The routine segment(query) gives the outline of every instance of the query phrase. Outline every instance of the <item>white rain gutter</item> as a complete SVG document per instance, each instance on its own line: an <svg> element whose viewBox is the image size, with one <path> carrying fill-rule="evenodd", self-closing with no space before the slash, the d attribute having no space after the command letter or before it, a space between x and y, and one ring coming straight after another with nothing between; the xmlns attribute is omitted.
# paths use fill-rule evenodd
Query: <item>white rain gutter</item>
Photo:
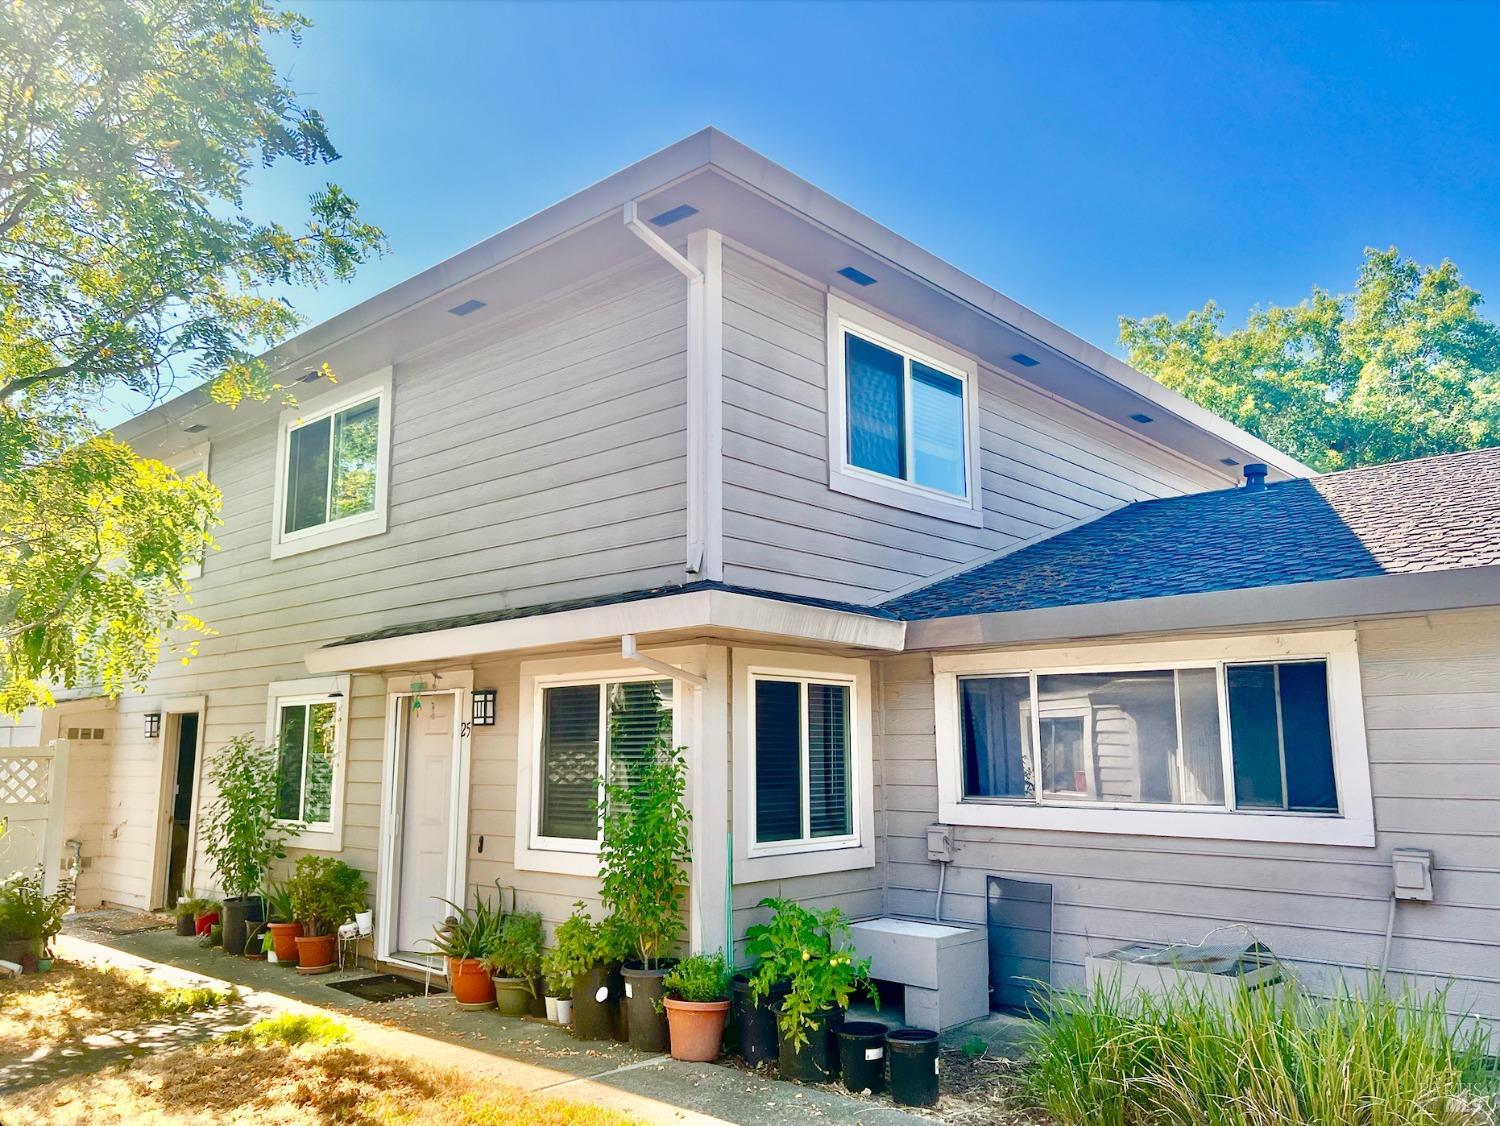
<svg viewBox="0 0 1500 1126"><path fill-rule="evenodd" d="M621 639L621 656L632 663L662 674L672 679L686 682L697 688L704 688L708 682L706 677L641 653L637 647L634 634L622 634Z"/></svg>

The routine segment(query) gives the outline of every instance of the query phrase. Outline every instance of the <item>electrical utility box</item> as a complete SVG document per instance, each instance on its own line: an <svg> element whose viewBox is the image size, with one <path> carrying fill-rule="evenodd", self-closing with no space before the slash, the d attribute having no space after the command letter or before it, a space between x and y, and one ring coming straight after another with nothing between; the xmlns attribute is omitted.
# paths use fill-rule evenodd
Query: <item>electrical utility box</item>
<svg viewBox="0 0 1500 1126"><path fill-rule="evenodd" d="M1434 897L1432 853L1429 849L1402 847L1392 849L1393 881L1394 898L1419 901L1432 901Z"/></svg>
<svg viewBox="0 0 1500 1126"><path fill-rule="evenodd" d="M927 859L931 862L952 862L952 835L950 826L942 824L930 824L927 830Z"/></svg>

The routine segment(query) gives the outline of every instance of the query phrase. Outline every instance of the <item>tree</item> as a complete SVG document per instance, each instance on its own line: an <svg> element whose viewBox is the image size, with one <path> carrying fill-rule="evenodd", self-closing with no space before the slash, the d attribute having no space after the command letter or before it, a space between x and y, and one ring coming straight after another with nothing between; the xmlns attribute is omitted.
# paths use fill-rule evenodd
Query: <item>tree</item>
<svg viewBox="0 0 1500 1126"><path fill-rule="evenodd" d="M306 20L257 0L23 0L0 6L0 712L50 701L50 685L93 684L112 694L143 681L167 644L188 652L205 625L184 612L184 567L210 546L218 494L201 476L187 481L91 426L91 413L125 393L157 400L184 381L207 382L214 399L231 405L277 392L258 356L301 323L285 292L348 277L384 240L333 183L310 196L308 215L297 229L247 215L243 196L250 170L285 160L311 166L338 158L320 114L302 105L268 59L265 45L279 35L298 41Z"/></svg>
<svg viewBox="0 0 1500 1126"><path fill-rule="evenodd" d="M1465 284L1452 261L1427 268L1391 249L1368 249L1353 294L1336 296L1318 288L1297 306L1254 309L1244 328L1224 331L1224 311L1212 301L1175 324L1165 315L1120 320L1121 338L1133 366L1317 469L1327 471L1500 444L1500 326L1480 315L1481 295Z"/></svg>

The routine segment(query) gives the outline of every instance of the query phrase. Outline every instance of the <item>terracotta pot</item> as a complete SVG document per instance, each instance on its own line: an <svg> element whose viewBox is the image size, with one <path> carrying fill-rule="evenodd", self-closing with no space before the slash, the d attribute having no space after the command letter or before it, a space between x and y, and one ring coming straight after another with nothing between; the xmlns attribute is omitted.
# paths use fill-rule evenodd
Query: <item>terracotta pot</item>
<svg viewBox="0 0 1500 1126"><path fill-rule="evenodd" d="M666 997L664 1001L670 1032L670 1051L673 1058L689 1062L714 1062L719 1056L729 1008L729 1000L710 1002L689 1002Z"/></svg>
<svg viewBox="0 0 1500 1126"><path fill-rule="evenodd" d="M268 926L272 936L273 948L278 962L292 963L298 960L298 953L295 940L303 934L303 924L299 922L271 922Z"/></svg>
<svg viewBox="0 0 1500 1126"><path fill-rule="evenodd" d="M337 935L330 934L314 936L296 936L294 940L296 948L298 964L297 970L299 974L318 974L330 972L336 968Z"/></svg>
<svg viewBox="0 0 1500 1126"><path fill-rule="evenodd" d="M209 913L199 915L195 917L195 933L200 936L208 934L213 926L220 921L220 914L217 910Z"/></svg>
<svg viewBox="0 0 1500 1126"><path fill-rule="evenodd" d="M450 959L447 962L449 984L458 1007L466 1009L486 1009L495 1005L495 993L494 984L482 961L478 958Z"/></svg>

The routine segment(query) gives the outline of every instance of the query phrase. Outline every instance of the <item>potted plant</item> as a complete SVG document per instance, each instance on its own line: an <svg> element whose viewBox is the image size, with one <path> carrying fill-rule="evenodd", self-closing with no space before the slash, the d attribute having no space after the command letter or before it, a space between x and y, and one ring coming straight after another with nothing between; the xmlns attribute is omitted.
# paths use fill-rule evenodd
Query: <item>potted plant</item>
<svg viewBox="0 0 1500 1126"><path fill-rule="evenodd" d="M42 867L15 873L0 883L0 958L20 964L24 973L38 972L41 961L50 961L49 945L60 931L72 897L72 884L64 880L54 892L46 893Z"/></svg>
<svg viewBox="0 0 1500 1126"><path fill-rule="evenodd" d="M543 953L542 968L546 997L546 1015L548 1019L565 1026L571 1023L573 976L565 961L557 949L549 949Z"/></svg>
<svg viewBox="0 0 1500 1126"><path fill-rule="evenodd" d="M752 994L758 998L768 996L775 983L786 982L787 990L776 1009L780 1063L783 1077L825 1083L837 1074L836 1027L856 990L864 988L878 1005L878 996L869 975L869 959L857 958L850 944L850 932L842 912L836 908L816 913L790 900L767 898L759 905L774 910L771 922L746 928L747 952L759 960L751 979Z"/></svg>
<svg viewBox="0 0 1500 1126"><path fill-rule="evenodd" d="M215 911L218 905L217 901L199 896L186 896L179 899L175 909L177 936L191 937L199 933L198 920Z"/></svg>
<svg viewBox="0 0 1500 1126"><path fill-rule="evenodd" d="M270 960L280 963L295 964L298 959L295 939L303 934L303 924L298 920L286 884L271 883L267 886L264 897L271 943Z"/></svg>
<svg viewBox="0 0 1500 1126"><path fill-rule="evenodd" d="M223 898L222 939L226 953L242 954L246 945L246 920L263 921L263 909L258 893L272 863L285 855L283 845L287 828L275 818L279 776L276 751L246 735L236 736L212 758L207 777L216 795L201 823L204 827L204 849L217 870Z"/></svg>
<svg viewBox="0 0 1500 1126"><path fill-rule="evenodd" d="M201 939L208 935L210 930L221 922L222 914L222 907L217 899L205 898L200 903L194 916L194 933Z"/></svg>
<svg viewBox="0 0 1500 1126"><path fill-rule="evenodd" d="M299 974L317 974L331 972L337 965L337 928L366 906L367 884L363 875L344 862L328 856L304 856L299 858L286 888L291 910L303 928L304 934L295 938Z"/></svg>
<svg viewBox="0 0 1500 1126"><path fill-rule="evenodd" d="M494 984L483 960L496 941L505 918L502 901L493 906L482 896L476 896L474 909L466 908L444 900L454 911L435 932L434 947L445 959L448 980L458 1006L463 1009L482 1009L495 1005Z"/></svg>
<svg viewBox="0 0 1500 1126"><path fill-rule="evenodd" d="M523 1016L530 1012L537 992L535 979L541 968L543 944L543 926L540 912L513 912L507 916L485 954L483 959L495 985L497 1006L502 1015Z"/></svg>
<svg viewBox="0 0 1500 1126"><path fill-rule="evenodd" d="M599 1040L613 1038L618 1031L620 1000L623 994L620 966L625 949L621 928L608 919L595 923L583 901L577 901L573 914L558 927L555 935L557 964L572 980L572 1012L575 1035L584 1040Z"/></svg>
<svg viewBox="0 0 1500 1126"><path fill-rule="evenodd" d="M729 1008L727 967L723 952L696 954L682 960L666 972L663 980L665 1009L670 1031L670 1052L675 1059L691 1062L712 1062L718 1058Z"/></svg>
<svg viewBox="0 0 1500 1126"><path fill-rule="evenodd" d="M671 712L662 709L655 734L642 757L625 760L617 776L604 786L605 811L600 859L601 898L628 939L632 961L625 963L623 974L630 1044L638 1050L660 1052L668 1046L668 1027L663 1005L663 956L676 944L683 930L683 899L686 880L685 866L691 856L690 815L685 805L686 769L683 749L670 746ZM624 711L613 716L611 723L624 722ZM654 693L654 685L642 686Z"/></svg>

